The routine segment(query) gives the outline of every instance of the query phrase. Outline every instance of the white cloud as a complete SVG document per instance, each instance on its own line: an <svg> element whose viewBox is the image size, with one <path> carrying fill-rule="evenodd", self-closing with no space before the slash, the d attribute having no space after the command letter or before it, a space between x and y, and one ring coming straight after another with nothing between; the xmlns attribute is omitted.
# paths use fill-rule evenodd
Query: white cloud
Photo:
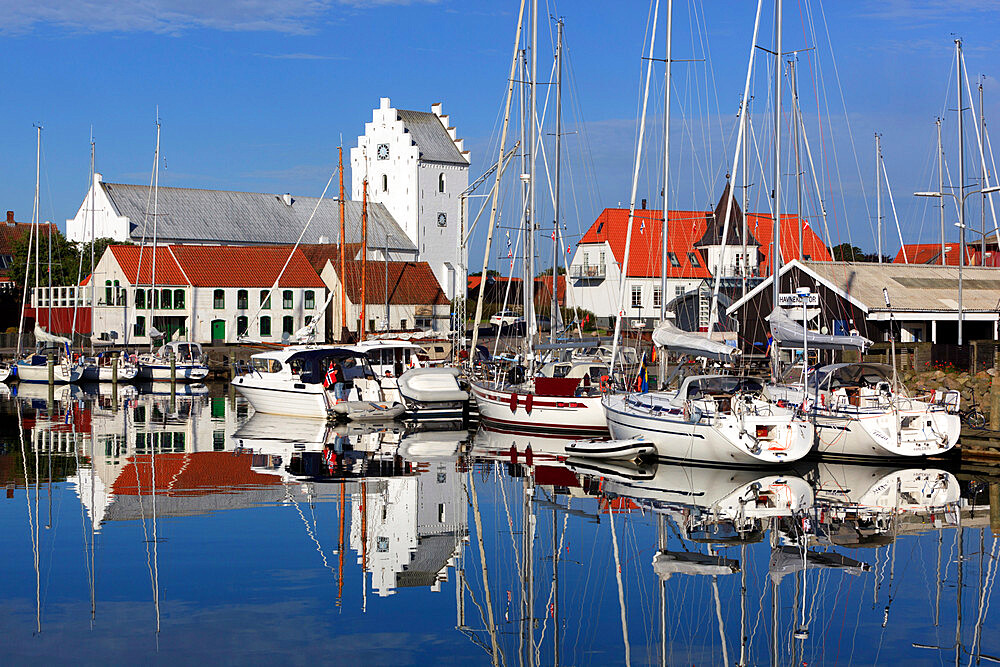
<svg viewBox="0 0 1000 667"><path fill-rule="evenodd" d="M337 7L357 10L370 8L421 3L432 3L438 0L208 0L126 0L115 2L103 0L37 0L28 4L17 0L0 0L0 15L5 16L0 32L10 34L27 33L44 26L53 26L75 32L145 32L169 34L196 28L204 28L227 31L257 31L301 34L313 32Z"/></svg>

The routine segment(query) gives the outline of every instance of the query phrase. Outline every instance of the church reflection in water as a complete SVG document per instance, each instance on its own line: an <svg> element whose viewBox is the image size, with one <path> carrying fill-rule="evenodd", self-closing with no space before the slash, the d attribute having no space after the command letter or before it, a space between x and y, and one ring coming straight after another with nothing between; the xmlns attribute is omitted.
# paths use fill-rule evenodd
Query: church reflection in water
<svg viewBox="0 0 1000 667"><path fill-rule="evenodd" d="M566 458L563 439L445 426L435 431L404 424L351 426L253 413L241 400L193 386L184 396L129 390L116 394L44 387L6 401L22 426L19 443L3 457L21 458L23 475L7 464L8 497L26 487L34 554L43 549L48 484L64 484L78 499L86 522L85 541L90 565L104 534L120 522L141 522L147 535L145 554L157 559L157 522L233 512L285 508L316 553L313 563L337 585L337 605L348 604L343 581L362 577L362 594L348 603L370 612L369 596L386 597L410 589L453 594L454 617L439 621L464 636L494 664L582 662L595 650L611 662L771 664L817 661L849 632L852 654L874 659L869 638L927 661L930 651L986 657L983 634L996 567L997 543L988 533L987 486L940 467L865 466L819 461L780 471L712 468L659 463L638 464ZM152 585L159 623L159 581ZM42 626L44 601L39 595L37 622ZM911 629L926 626L926 637ZM915 560L928 568L916 573Z"/></svg>

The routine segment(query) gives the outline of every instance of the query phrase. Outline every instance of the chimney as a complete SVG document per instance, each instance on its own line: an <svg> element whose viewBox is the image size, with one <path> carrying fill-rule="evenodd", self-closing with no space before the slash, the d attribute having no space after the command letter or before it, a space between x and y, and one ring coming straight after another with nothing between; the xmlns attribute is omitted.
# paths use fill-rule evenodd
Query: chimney
<svg viewBox="0 0 1000 667"><path fill-rule="evenodd" d="M14 218L14 212L9 210L7 212L7 216L6 221L8 225L13 226L16 224Z"/></svg>
<svg viewBox="0 0 1000 667"><path fill-rule="evenodd" d="M289 192L281 195L281 199L286 206L292 206L293 200Z"/></svg>
<svg viewBox="0 0 1000 667"><path fill-rule="evenodd" d="M644 210L647 208L647 201L644 197L641 201L641 209Z"/></svg>

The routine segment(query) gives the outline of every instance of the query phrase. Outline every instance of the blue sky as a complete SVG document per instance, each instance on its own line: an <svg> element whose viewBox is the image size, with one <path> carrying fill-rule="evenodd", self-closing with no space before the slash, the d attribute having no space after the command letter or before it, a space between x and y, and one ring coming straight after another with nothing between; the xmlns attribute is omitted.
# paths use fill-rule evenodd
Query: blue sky
<svg viewBox="0 0 1000 667"><path fill-rule="evenodd" d="M473 177L492 159L517 10L515 2L278 0L144 1L118 3L2 0L6 103L0 109L0 137L6 158L0 166L1 203L21 220L30 219L34 174L34 122L43 123L42 217L61 223L75 212L86 190L91 126L97 141L98 167L108 181L149 182L156 106L163 122L161 185L318 194L335 166L337 144L353 145L381 96L389 96L397 107L423 109L440 100L473 153ZM964 38L970 80L985 73L987 125L1000 111L1000 87L991 68L1000 48L992 29L998 14L990 1L892 0L878 3L785 2L785 49L816 47L801 55L799 84L815 159L826 161L823 176L833 243L848 241L872 250L873 133L880 130L900 224L908 242L936 240L936 213L909 193L933 187L934 119L956 101L946 100L955 34ZM627 204L641 87L642 54L650 6L648 2L579 2L542 3L543 11L565 17L569 68L566 114L568 185L564 192L568 237L588 226L603 206ZM705 62L675 66L673 207L704 209L718 198L732 153L732 130L744 78L756 2L675 1L674 58L706 58ZM653 127L639 197L658 198L658 134ZM760 60L753 113L766 169L766 72ZM548 73L551 24L545 21L539 79ZM654 80L650 116L662 115L662 71ZM955 153L955 113L945 117L946 154ZM759 44L771 44L771 8L765 7ZM890 216L886 229L886 252L895 251L899 242ZM656 51L663 55L662 21Z"/></svg>

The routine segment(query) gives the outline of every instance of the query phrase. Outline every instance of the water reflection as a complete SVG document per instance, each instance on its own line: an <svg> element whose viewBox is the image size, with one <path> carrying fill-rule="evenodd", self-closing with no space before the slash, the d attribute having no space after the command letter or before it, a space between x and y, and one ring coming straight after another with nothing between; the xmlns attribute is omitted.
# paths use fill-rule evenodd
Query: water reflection
<svg viewBox="0 0 1000 667"><path fill-rule="evenodd" d="M334 640L347 660L426 662L444 657L503 665L564 663L767 664L977 661L998 652L989 607L999 545L987 530L989 486L944 468L904 468L815 463L778 471L566 459L563 439L448 426L424 431L401 424L355 427L257 414L222 388L196 386L182 394L161 390L34 386L0 402L8 422L0 462L9 501L0 505L0 522L9 538L0 543L0 553L11 570L0 586L0 615L8 632L7 661L69 658L135 660L157 651L176 659L258 660L295 644L298 659L326 657ZM247 643L242 627L280 627Z"/></svg>

